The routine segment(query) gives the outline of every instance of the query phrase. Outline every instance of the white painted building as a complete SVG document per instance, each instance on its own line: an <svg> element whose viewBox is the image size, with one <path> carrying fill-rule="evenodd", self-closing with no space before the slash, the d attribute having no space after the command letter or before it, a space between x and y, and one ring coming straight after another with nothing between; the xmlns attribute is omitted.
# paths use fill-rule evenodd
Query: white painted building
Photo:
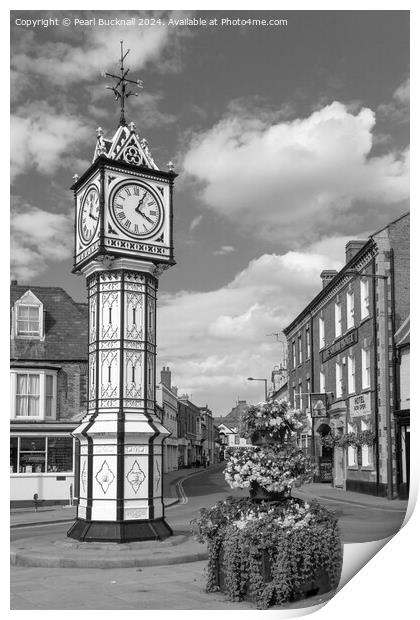
<svg viewBox="0 0 420 620"><path fill-rule="evenodd" d="M163 411L162 425L172 434L165 439L163 455L163 471L166 473L178 469L178 405L177 388L171 385L171 372L169 367L164 367L161 371L161 380L157 387L157 403Z"/></svg>

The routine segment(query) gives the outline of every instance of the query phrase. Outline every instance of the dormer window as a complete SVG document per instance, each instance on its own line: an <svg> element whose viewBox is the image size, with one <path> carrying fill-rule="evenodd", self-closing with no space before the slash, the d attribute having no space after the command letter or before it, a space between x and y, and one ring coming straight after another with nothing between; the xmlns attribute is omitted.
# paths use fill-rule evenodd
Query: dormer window
<svg viewBox="0 0 420 620"><path fill-rule="evenodd" d="M17 338L38 339L43 339L44 335L43 322L43 303L28 289L20 299L16 301L13 310L13 336Z"/></svg>

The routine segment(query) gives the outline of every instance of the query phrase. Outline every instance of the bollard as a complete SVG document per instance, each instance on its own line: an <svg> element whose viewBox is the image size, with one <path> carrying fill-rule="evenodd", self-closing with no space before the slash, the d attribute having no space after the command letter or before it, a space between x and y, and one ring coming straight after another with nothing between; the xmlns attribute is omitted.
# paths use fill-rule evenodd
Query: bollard
<svg viewBox="0 0 420 620"><path fill-rule="evenodd" d="M35 507L35 511L37 511L38 507L38 501L39 497L37 493L36 492L33 496L34 506Z"/></svg>

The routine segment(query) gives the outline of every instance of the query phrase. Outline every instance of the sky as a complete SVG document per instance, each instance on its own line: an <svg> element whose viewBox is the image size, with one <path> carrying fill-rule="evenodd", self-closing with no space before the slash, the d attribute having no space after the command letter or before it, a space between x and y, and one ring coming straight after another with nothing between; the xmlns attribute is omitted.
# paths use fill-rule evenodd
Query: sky
<svg viewBox="0 0 420 620"><path fill-rule="evenodd" d="M158 311L158 367L171 366L173 382L198 405L208 404L215 416L227 414L239 398L253 403L263 398L263 383L246 381L249 376L270 379L273 366L282 361L283 349L277 336L321 288L320 271L342 267L346 241L364 238L408 209L409 185L409 15L407 11L150 12L142 11L11 11L11 274L22 284L61 286L76 300L86 301L85 278L72 275L73 174L82 174L92 161L98 125L112 136L118 125L118 110L100 72L117 70L120 39L131 50L127 59L131 76L144 80L140 96L128 100L127 118L134 121L141 136L148 139L154 159L163 170L170 159L175 163L174 236L176 265L160 277ZM287 26L222 25L221 19L287 19ZM136 26L87 24L91 19L136 19ZM218 20L217 25L195 26L178 23L186 19ZM162 20L154 26L138 25L141 19ZM30 20L52 19L47 26Z"/></svg>

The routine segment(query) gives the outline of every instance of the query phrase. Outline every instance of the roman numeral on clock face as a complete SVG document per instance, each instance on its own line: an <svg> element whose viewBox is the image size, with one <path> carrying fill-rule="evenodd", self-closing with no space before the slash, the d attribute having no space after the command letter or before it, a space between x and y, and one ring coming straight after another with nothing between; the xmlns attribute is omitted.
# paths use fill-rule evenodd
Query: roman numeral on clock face
<svg viewBox="0 0 420 620"><path fill-rule="evenodd" d="M117 213L117 217L122 221L122 220L126 219L126 215L122 212L118 212L120 213Z"/></svg>
<svg viewBox="0 0 420 620"><path fill-rule="evenodd" d="M123 225L126 229L130 229L131 225L131 222L128 218L123 224Z"/></svg>
<svg viewBox="0 0 420 620"><path fill-rule="evenodd" d="M127 195L128 196L130 197L131 195L130 189L127 187L125 188L124 188Z"/></svg>

